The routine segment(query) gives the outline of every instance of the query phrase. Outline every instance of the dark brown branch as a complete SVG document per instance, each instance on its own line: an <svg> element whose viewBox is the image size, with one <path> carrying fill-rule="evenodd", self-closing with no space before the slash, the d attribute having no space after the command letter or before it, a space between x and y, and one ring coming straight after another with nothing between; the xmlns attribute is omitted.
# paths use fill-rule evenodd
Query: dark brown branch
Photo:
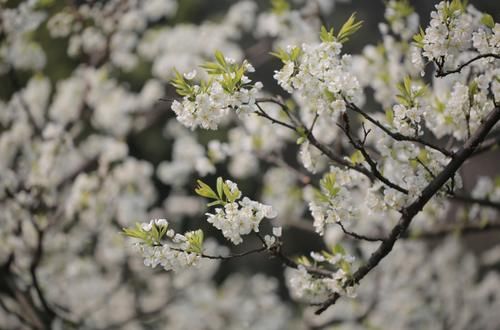
<svg viewBox="0 0 500 330"><path fill-rule="evenodd" d="M424 189L417 200L401 210L401 218L391 232L387 240L381 243L365 264L358 268L346 285L353 285L358 283L388 255L392 250L396 241L399 239L408 228L415 216L436 193L456 172L467 159L471 156L478 145L482 142L493 127L500 119L500 108L497 107L486 117L483 123L479 128L465 144L455 155L455 156L441 172ZM331 298L324 302L320 308L316 311L317 315L321 313L338 300L339 294L334 294Z"/></svg>
<svg viewBox="0 0 500 330"><path fill-rule="evenodd" d="M361 109L353 103L349 102L345 100L348 108L357 113L361 115L388 135L397 141L405 141L417 143L423 145L440 152L445 155L449 157L453 157L453 153L440 146L433 144L418 137L413 137L404 135L400 133L391 131L390 129L385 126L380 122Z"/></svg>
<svg viewBox="0 0 500 330"><path fill-rule="evenodd" d="M208 255L208 254L189 251L184 250L182 249L171 247L169 248L172 250L181 252L194 253L201 257L202 258L216 260L229 260L231 259L243 257L251 254L258 253L265 251L268 248L265 246L262 247L243 252L235 254L232 254L225 256ZM160 243L155 245L156 246L162 246L164 245Z"/></svg>
<svg viewBox="0 0 500 330"><path fill-rule="evenodd" d="M334 162L338 164L354 170L359 172L367 176L371 180L375 179L374 178L373 174L367 169L362 166L352 164L348 161L342 157L338 155L330 149L318 141L310 130L303 125L289 110L287 106L282 102L276 99L272 98L262 98L256 100L256 103L266 103L264 102L274 103L280 106L290 119L293 123L294 126L288 124L284 125L279 121L273 118L267 118L271 121L293 130L298 133L300 133L298 128L302 128L309 142L319 150L327 157Z"/></svg>
<svg viewBox="0 0 500 330"><path fill-rule="evenodd" d="M295 127L289 124L274 118L269 115L262 109L258 103L256 103L257 108L258 106L259 111L256 112L256 114L267 119L272 123L274 124L278 124L285 127L295 131L296 129Z"/></svg>
<svg viewBox="0 0 500 330"><path fill-rule="evenodd" d="M258 253L262 252L266 250L266 246L262 247L243 252L235 254L231 254L227 256L215 256L203 254L199 255L203 258L211 259L228 260L243 257L251 254Z"/></svg>
<svg viewBox="0 0 500 330"><path fill-rule="evenodd" d="M478 55L475 57L460 65L455 69L446 71L443 70L443 63L437 63L438 68L436 72L436 77L442 77L446 76L450 74L457 73L461 72L462 69L476 61L485 58L491 58L500 59L500 55L498 54L488 53L490 54L484 54Z"/></svg>
<svg viewBox="0 0 500 330"><path fill-rule="evenodd" d="M354 238L359 240L363 240L371 242L384 241L385 239L386 238L378 237L373 237L360 234L350 231L348 231L345 227L341 221L335 223L342 229L342 230L345 234L350 236Z"/></svg>
<svg viewBox="0 0 500 330"><path fill-rule="evenodd" d="M359 150L370 167L372 175L386 185L404 194L408 194L408 190L392 182L380 173L378 169L378 165L371 157L366 150L364 146L364 141L366 141L367 136L369 132L365 130L365 135L362 141L357 141L351 136L348 118L345 112L343 118L344 122L344 126L338 125L343 131L347 137L349 141L356 150Z"/></svg>
<svg viewBox="0 0 500 330"><path fill-rule="evenodd" d="M271 256L277 258L286 266L292 268L297 269L301 266L303 266L306 271L310 274L314 276L322 278L327 277L331 277L334 272L328 271L330 270L310 266L300 265L296 262L284 254L281 249L282 248L281 241L271 246L267 246L265 240L260 233L256 232L254 233L262 243L263 245L268 251Z"/></svg>

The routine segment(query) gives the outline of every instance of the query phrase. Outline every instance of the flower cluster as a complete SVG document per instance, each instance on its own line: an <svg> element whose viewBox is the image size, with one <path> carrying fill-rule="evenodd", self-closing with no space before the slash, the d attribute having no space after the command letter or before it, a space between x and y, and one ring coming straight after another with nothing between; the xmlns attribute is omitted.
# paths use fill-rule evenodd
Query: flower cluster
<svg viewBox="0 0 500 330"><path fill-rule="evenodd" d="M471 45L473 26L472 16L466 13L465 2L460 0L453 0L451 3L447 1L443 1L436 5L436 11L431 13L431 21L425 31L425 36L421 39L416 40L421 41L423 46L423 54L427 59L450 62L461 52L467 50Z"/></svg>
<svg viewBox="0 0 500 330"><path fill-rule="evenodd" d="M178 271L191 266L195 265L203 251L203 232L200 230L188 232L182 235L168 228L169 225L166 219L153 219L148 223L136 224L136 228L124 228L124 235L141 240L136 245L144 258L144 265L154 268L159 264L166 270Z"/></svg>
<svg viewBox="0 0 500 330"><path fill-rule="evenodd" d="M236 184L229 180L223 181L221 177L217 179L217 193L206 184L198 179L198 187L195 192L201 196L216 200L208 204L209 206L216 205L223 205L220 207L216 208L214 214L207 213L207 221L222 232L225 238L229 239L235 245L240 244L243 240L241 236L246 235L252 232L259 232L259 224L265 218L273 218L278 216L272 207L249 199L248 197L241 198L241 193Z"/></svg>
<svg viewBox="0 0 500 330"><path fill-rule="evenodd" d="M404 82L398 85L398 87L400 94L395 96L399 102L399 103L393 106L393 123L397 130L404 135L409 136L417 136L423 134L421 119L425 116L427 108L426 106L422 104L421 96L425 93L426 89L425 87L417 84L412 84L410 77L405 77Z"/></svg>
<svg viewBox="0 0 500 330"><path fill-rule="evenodd" d="M473 31L472 41L474 48L476 48L479 53L484 54L500 54L500 24L495 22L493 26L492 17L486 14L484 17L486 18L486 21L484 21L485 27L474 32ZM487 18L492 18L490 20Z"/></svg>
<svg viewBox="0 0 500 330"><path fill-rule="evenodd" d="M494 107L494 102L488 97L489 93L489 88L494 85L486 78L486 75L480 75L472 80L468 85L459 81L454 83L448 98L442 101L438 99L434 101L434 105L435 111L425 114L426 124L437 137L441 137L445 135L451 135L458 140L465 140L479 125L484 118Z"/></svg>
<svg viewBox="0 0 500 330"><path fill-rule="evenodd" d="M466 254L457 243L459 234L498 227L500 182L492 178L478 178L475 189L455 193L461 182L460 174L443 172L460 146L480 128L500 97L498 57L500 53L500 24L462 0L443 1L432 15L431 26L410 39L418 30L418 16L408 0L387 0L384 23L378 24L382 39L356 56L342 55L343 42L361 26L352 16L336 33L320 26L343 1L271 0L270 11L251 0L231 1L231 7L213 6L192 25L193 1L164 0L58 1L48 0L0 1L0 75L5 84L0 91L0 277L7 278L0 291L0 324L5 328L138 328L199 329L254 329L324 328L331 319L344 329L371 327L396 329L445 327L456 329L497 329L500 306L499 246L484 246L486 253ZM290 268L285 271L291 297L320 305L334 295L359 296L356 300L340 299L330 315L316 317L305 308L303 313L293 313L297 306L279 299L277 280L238 272L217 278L219 261L261 252L274 256ZM203 177L221 170L262 192L261 197L244 196L234 182L218 179L214 190L199 181L198 194L209 199L212 210L204 217L235 245L254 234L262 240L257 248L235 253L205 237L201 230L182 232L176 228L191 228L204 212L204 199L187 192L194 174ZM419 197L430 198L392 249L391 255L358 287L352 287L371 262L354 271L354 259L337 243L349 244L363 262L378 254L372 241L388 240L406 208ZM290 96L258 98L263 84L249 80L253 67L242 56L266 73L267 50L274 50L284 65L274 76ZM302 238L300 246L323 244L337 247L295 261L285 254L296 242L286 241L289 230L309 232L313 226L318 235ZM170 93L164 84L171 79L181 98L174 102L171 114L159 98ZM382 111L362 110L363 89L367 87ZM432 181L446 173L448 181L431 196L421 196ZM478 148L492 153L497 124ZM423 57L437 64L436 79L428 79L429 69ZM425 236L454 236L429 246ZM272 218L280 214L271 231L264 218ZM193 132L197 128L223 128L217 132ZM215 54L215 60L189 72ZM116 226L126 227L124 235L117 235ZM136 244L126 244L125 235L133 238ZM331 161L346 166L329 168ZM152 219L133 226L136 219ZM133 248L142 257L132 258Z"/></svg>
<svg viewBox="0 0 500 330"><path fill-rule="evenodd" d="M392 31L396 34L401 36L405 40L409 40L417 32L419 23L419 19L418 15L410 4L408 0L391 0L387 2L385 11L384 15Z"/></svg>
<svg viewBox="0 0 500 330"><path fill-rule="evenodd" d="M326 225L342 221L347 223L357 218L358 213L358 209L352 201L352 195L353 191L356 187L364 184L365 178L359 173L352 170L342 170L335 167L331 167L330 172L325 174L321 180L319 189L310 187L310 190L306 194L306 199L310 200L309 204L309 208L314 220L314 226L317 233L323 235Z"/></svg>
<svg viewBox="0 0 500 330"><path fill-rule="evenodd" d="M310 252L311 259L304 256L298 259L299 265L297 269L290 269L285 273L288 286L293 297L299 300L306 301L310 303L320 303L326 300L334 293L350 297L356 297L355 287L349 284L351 271L351 267L355 259L353 256L347 254L342 245L336 245L330 252L324 251L320 253ZM319 266L334 268L331 276L319 276L312 274L314 268Z"/></svg>
<svg viewBox="0 0 500 330"><path fill-rule="evenodd" d="M258 82L254 83L244 74L255 71L253 66L245 60L241 65L236 64L234 60L225 57L221 52L217 51L215 54L216 62L209 62L202 66L210 78L208 81L202 81L201 85L194 84L193 80L196 76L197 72L195 71L182 75L178 73L172 83L176 89L178 94L183 96L182 102L174 101L172 105L172 109L176 114L179 121L186 126L194 129L200 126L205 129L217 129L218 125L232 110L239 114L247 114L256 110L255 101L258 92L262 87L262 83Z"/></svg>
<svg viewBox="0 0 500 330"><path fill-rule="evenodd" d="M287 51L281 50L273 55L282 60L284 65L282 69L276 72L274 76L280 86L293 95L299 103L311 111L328 116L337 115L346 109L345 100L358 104L363 102L363 94L359 83L351 69L351 57L347 55L340 56L343 42L360 27L360 22L356 22L353 15L341 29L336 37L333 33L333 28L329 31L322 29L321 38L322 42L318 44L304 44L300 47L288 47Z"/></svg>

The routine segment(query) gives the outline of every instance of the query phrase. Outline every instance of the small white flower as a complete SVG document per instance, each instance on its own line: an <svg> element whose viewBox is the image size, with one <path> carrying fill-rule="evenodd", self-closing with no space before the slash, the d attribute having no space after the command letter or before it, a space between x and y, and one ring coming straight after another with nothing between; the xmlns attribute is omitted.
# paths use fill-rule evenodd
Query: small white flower
<svg viewBox="0 0 500 330"><path fill-rule="evenodd" d="M196 77L197 73L197 70L195 69L191 71L183 74L184 78L188 80L192 80Z"/></svg>
<svg viewBox="0 0 500 330"><path fill-rule="evenodd" d="M270 247L274 245L276 241L276 237L268 235L265 235L264 240L267 247Z"/></svg>
<svg viewBox="0 0 500 330"><path fill-rule="evenodd" d="M156 225L160 227L167 226L168 226L168 223L166 219L156 219L155 222Z"/></svg>
<svg viewBox="0 0 500 330"><path fill-rule="evenodd" d="M148 223L143 223L141 226L142 229L147 232L151 231L152 227L154 223L154 220L152 220Z"/></svg>

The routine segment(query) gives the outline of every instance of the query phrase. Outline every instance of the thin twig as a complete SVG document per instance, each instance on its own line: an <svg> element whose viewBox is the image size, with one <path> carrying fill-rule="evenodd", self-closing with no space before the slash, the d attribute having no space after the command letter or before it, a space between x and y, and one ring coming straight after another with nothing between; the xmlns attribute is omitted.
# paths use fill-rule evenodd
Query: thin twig
<svg viewBox="0 0 500 330"><path fill-rule="evenodd" d="M260 233L255 232L255 234L259 239L265 247L271 256L278 258L285 266L292 268L297 269L301 266L310 274L314 276L322 278L327 277L332 277L333 272L326 269L303 265L300 265L296 262L284 254L281 249L282 247L280 243L276 244L272 246L268 246L265 240Z"/></svg>
<svg viewBox="0 0 500 330"><path fill-rule="evenodd" d="M319 150L327 157L334 162L338 164L354 170L359 172L363 174L373 181L374 177L370 171L364 167L359 165L355 165L338 155L329 148L318 141L310 130L307 129L296 117L292 115L287 106L282 102L274 98L262 98L256 100L256 104L265 102L274 103L280 106L290 119L293 123L294 126L288 124L284 125L279 121L273 118L267 118L271 121L293 130L299 134L299 126L303 129L306 136L309 142Z"/></svg>
<svg viewBox="0 0 500 330"><path fill-rule="evenodd" d="M348 231L345 227L342 222L339 221L335 223L342 229L342 230L345 234L350 236L354 238L359 240L363 240L371 242L375 242L379 241L383 242L385 239L386 238L378 237L373 237L360 234L350 231Z"/></svg>
<svg viewBox="0 0 500 330"><path fill-rule="evenodd" d="M194 253L201 257L202 258L216 260L229 260L231 259L243 257L251 254L258 253L265 251L268 248L265 246L262 247L243 252L235 254L231 254L226 256L217 255L219 256L213 255L208 255L208 254L189 251L184 250L179 248L170 247L171 250L177 251L181 252ZM159 243L154 246L163 246L163 244Z"/></svg>
<svg viewBox="0 0 500 330"><path fill-rule="evenodd" d="M349 102L345 100L348 108L357 113L361 115L369 121L379 128L388 135L397 141L405 141L417 143L426 146L439 152L448 157L453 157L453 153L444 148L437 145L433 144L418 137L413 137L404 135L400 133L392 131L380 122L371 116L366 112L353 103Z"/></svg>
<svg viewBox="0 0 500 330"><path fill-rule="evenodd" d="M356 141L352 136L350 132L350 128L348 118L345 112L343 117L345 126L337 124L343 132L344 132L348 139L355 149L359 150L370 167L372 175L388 186L405 194L409 194L408 190L392 182L380 173L378 169L378 164L373 160L364 147L363 141L366 141L366 138L369 132L365 130L365 135L362 141Z"/></svg>
<svg viewBox="0 0 500 330"><path fill-rule="evenodd" d="M274 118L267 114L257 102L256 105L258 107L259 111L256 112L256 114L269 120L274 124L278 124L280 125L288 128L295 131L296 129L295 127L289 124Z"/></svg>
<svg viewBox="0 0 500 330"><path fill-rule="evenodd" d="M444 71L443 68L443 63L436 63L438 68L436 72L436 77L444 77L450 74L457 73L458 73L464 68L474 62L481 59L486 58L491 58L500 59L500 55L498 54L489 53L487 54L482 54L477 56L458 66L456 69Z"/></svg>

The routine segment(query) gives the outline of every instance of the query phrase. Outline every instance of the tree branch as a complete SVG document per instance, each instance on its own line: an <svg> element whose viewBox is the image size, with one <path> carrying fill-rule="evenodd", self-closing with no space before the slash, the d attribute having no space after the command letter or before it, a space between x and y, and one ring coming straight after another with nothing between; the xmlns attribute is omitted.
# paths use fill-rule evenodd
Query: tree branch
<svg viewBox="0 0 500 330"><path fill-rule="evenodd" d="M445 155L449 157L453 157L453 153L444 148L437 145L433 144L418 137L407 136L397 132L393 132L387 127L354 104L345 100L348 108L357 113L361 115L388 135L397 141L405 141L417 143L423 145L440 152Z"/></svg>
<svg viewBox="0 0 500 330"><path fill-rule="evenodd" d="M338 155L330 149L318 141L313 134L311 130L306 127L291 113L286 105L282 102L274 98L262 98L256 100L256 103L266 103L264 102L274 103L280 106L290 119L293 123L293 125L285 124L287 125L282 124L280 121L273 118L272 117L268 118L271 122L276 123L293 130L299 134L299 127L303 129L309 142L319 150L327 157L334 162L338 164L354 170L359 172L367 176L370 180L374 180L374 176L369 170L362 166L354 165L342 157ZM256 113L260 115L262 114Z"/></svg>
<svg viewBox="0 0 500 330"><path fill-rule="evenodd" d="M342 230L345 234L350 236L354 238L359 240L363 240L371 242L375 242L380 241L382 242L385 241L385 238L379 237L373 237L360 234L356 233L357 232L348 231L345 227L342 222L339 221L335 223L342 229Z"/></svg>
<svg viewBox="0 0 500 330"><path fill-rule="evenodd" d="M500 59L500 55L498 54L489 53L487 54L482 54L475 57L460 65L455 69L446 71L443 70L443 64L436 63L438 68L436 72L436 77L444 77L450 74L457 73L458 73L465 67L469 65L478 60L485 58L491 58Z"/></svg>
<svg viewBox="0 0 500 330"><path fill-rule="evenodd" d="M388 179L382 175L378 169L378 164L373 160L364 147L364 143L369 132L365 131L365 135L362 141L356 141L350 133L349 121L346 113L342 117L344 121L344 126L338 125L343 131L346 135L349 141L353 147L361 152L365 160L368 164L374 177L376 178L386 185L404 194L408 194L408 190L392 182Z"/></svg>
<svg viewBox="0 0 500 330"><path fill-rule="evenodd" d="M396 242L408 228L415 216L424 206L437 192L456 172L460 167L473 153L476 148L484 139L492 128L500 119L500 108L496 107L485 119L483 123L479 128L465 144L455 155L455 156L441 172L423 190L417 200L401 210L401 218L391 232L388 238L383 242L379 246L370 257L366 263L358 268L347 285L352 285L358 283L388 255L392 250ZM320 314L337 301L340 296L337 294L333 294L330 299L326 300L316 312L316 314Z"/></svg>

